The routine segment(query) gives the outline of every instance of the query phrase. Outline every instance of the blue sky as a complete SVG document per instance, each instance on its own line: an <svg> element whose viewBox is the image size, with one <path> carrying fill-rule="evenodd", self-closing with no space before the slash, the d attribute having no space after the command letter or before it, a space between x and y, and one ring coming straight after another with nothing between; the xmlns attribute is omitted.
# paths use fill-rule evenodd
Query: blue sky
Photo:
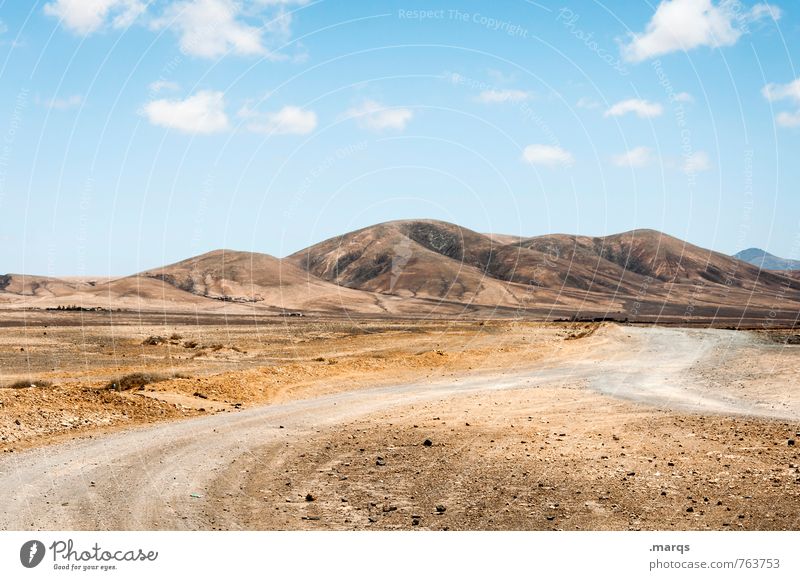
<svg viewBox="0 0 800 580"><path fill-rule="evenodd" d="M117 275L131 273L222 247L283 256L328 237L385 220L423 217L447 220L479 231L534 235L556 232L601 235L651 227L727 254L755 245L786 257L800 258L800 166L797 162L800 133L800 73L794 63L799 53L800 7L789 1L756 2L708 0L531 2L385 2L181 0L52 0L28 3L0 1L0 271L54 275Z"/></svg>

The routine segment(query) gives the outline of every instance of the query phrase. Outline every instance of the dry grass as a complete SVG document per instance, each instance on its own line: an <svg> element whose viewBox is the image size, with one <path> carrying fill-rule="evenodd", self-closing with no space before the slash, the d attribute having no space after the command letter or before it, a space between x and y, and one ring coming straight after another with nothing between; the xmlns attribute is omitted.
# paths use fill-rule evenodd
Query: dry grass
<svg viewBox="0 0 800 580"><path fill-rule="evenodd" d="M142 372L138 372L125 375L107 385L107 389L119 391L139 390L148 385L169 380L176 378L192 378L187 375L179 373L167 374Z"/></svg>
<svg viewBox="0 0 800 580"><path fill-rule="evenodd" d="M9 384L6 388L18 389L29 388L48 388L53 386L52 382L45 380L19 380Z"/></svg>

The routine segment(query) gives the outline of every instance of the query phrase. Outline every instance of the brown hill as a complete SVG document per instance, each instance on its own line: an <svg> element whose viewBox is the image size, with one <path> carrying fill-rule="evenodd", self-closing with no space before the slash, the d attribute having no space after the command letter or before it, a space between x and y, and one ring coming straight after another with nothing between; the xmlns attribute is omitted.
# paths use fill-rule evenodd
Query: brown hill
<svg viewBox="0 0 800 580"><path fill-rule="evenodd" d="M451 224L429 220L387 222L324 241L287 258L316 276L347 287L384 293L471 302L477 304L522 307L563 313L564 309L619 314L631 311L655 314L702 311L708 317L723 307L739 308L748 307L769 308L777 292L791 305L800 302L796 285L780 274L767 272L723 254L704 249L654 230L639 230L603 237L575 236L558 234L519 239L485 235Z"/></svg>
<svg viewBox="0 0 800 580"><path fill-rule="evenodd" d="M227 250L217 250L164 267L144 272L139 276L162 281L182 291L208 299L226 302L244 304L276 310L298 310L316 312L344 312L368 314L402 313L413 306L393 297L385 297L340 286L312 275L290 262L265 254Z"/></svg>
<svg viewBox="0 0 800 580"><path fill-rule="evenodd" d="M408 297L422 297L427 299L496 305L515 305L519 302L515 297L517 289L492 276L487 270L494 251L499 245L486 236L452 224L428 220L389 222L366 228L327 240L291 256L287 259L315 276L346 287Z"/></svg>

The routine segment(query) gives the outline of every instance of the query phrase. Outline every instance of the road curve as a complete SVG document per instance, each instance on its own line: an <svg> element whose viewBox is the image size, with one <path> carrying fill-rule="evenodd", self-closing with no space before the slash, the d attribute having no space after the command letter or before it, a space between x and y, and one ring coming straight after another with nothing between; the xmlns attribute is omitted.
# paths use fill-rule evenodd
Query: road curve
<svg viewBox="0 0 800 580"><path fill-rule="evenodd" d="M692 372L693 366L712 357L722 349L735 348L751 339L746 334L722 331L627 327L606 327L589 339L577 340L564 356L556 356L544 366L497 375L472 375L455 379L413 383L357 391L181 421L153 425L12 454L0 458L0 530L54 529L97 530L210 529L211 503L220 498L206 497L206 490L227 488L221 474L230 472L237 459L258 449L260 456L270 456L264 451L299 441L325 429L390 408L465 394L553 384L582 384L606 394L646 404L693 412L759 415L768 413L736 400L713 395ZM235 498L239 483L230 480L230 497Z"/></svg>

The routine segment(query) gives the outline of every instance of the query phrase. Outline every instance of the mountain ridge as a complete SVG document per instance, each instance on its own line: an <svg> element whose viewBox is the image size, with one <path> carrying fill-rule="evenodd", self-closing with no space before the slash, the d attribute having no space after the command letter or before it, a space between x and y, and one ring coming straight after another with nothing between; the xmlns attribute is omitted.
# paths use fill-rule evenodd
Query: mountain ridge
<svg viewBox="0 0 800 580"><path fill-rule="evenodd" d="M796 270L800 270L800 260L795 260L783 258L774 255L759 248L749 248L736 253L733 257L751 264L762 269L779 271Z"/></svg>
<svg viewBox="0 0 800 580"><path fill-rule="evenodd" d="M383 222L329 238L284 258L254 252L220 249L128 276L98 281L14 275L0 276L0 307L52 308L72 303L133 309L199 309L206 311L277 314L289 311L337 315L396 316L462 315L554 317L609 316L619 319L644 317L736 317L739 312L769 311L779 295L787 317L795 310L800 311L799 278L763 269L738 259L694 245L654 229L640 229L599 237L558 234L525 237L481 233L447 222L426 219Z"/></svg>

